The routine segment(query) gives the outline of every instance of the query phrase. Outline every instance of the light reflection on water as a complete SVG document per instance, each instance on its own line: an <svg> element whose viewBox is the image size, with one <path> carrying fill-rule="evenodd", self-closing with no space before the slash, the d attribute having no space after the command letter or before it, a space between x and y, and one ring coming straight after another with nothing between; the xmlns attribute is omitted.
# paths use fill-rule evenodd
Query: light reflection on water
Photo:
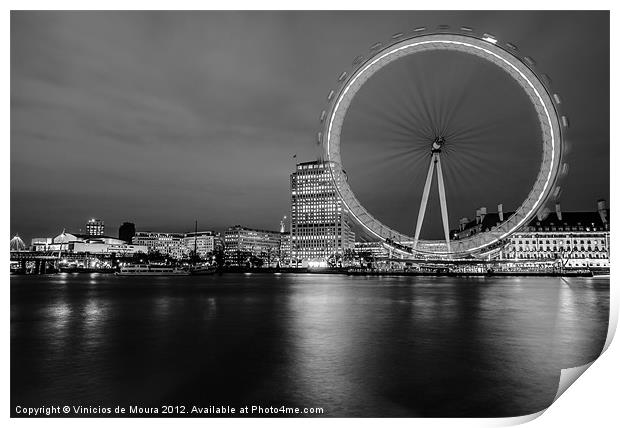
<svg viewBox="0 0 620 428"><path fill-rule="evenodd" d="M34 406L53 403L97 405L182 403L203 406L220 403L239 406L248 404L322 406L330 416L513 416L537 411L547 406L555 394L560 369L587 363L598 355L605 341L609 302L609 280L538 278L353 277L330 275L229 275L206 277L131 278L97 275L11 277L11 402Z"/></svg>

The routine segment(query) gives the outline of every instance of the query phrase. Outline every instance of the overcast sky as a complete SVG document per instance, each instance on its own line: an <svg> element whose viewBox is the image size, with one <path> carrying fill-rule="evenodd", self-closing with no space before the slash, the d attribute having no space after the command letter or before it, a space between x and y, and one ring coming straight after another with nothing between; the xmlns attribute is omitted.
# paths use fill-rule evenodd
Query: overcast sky
<svg viewBox="0 0 620 428"><path fill-rule="evenodd" d="M115 236L121 221L133 221L138 230L191 231L196 218L200 228L221 229L234 223L277 230L280 218L290 212L289 176L295 162L316 159L315 135L327 93L342 71L350 68L351 60L374 42L421 25L468 25L512 42L537 61L537 67L550 75L571 120L569 138L572 144L569 176L563 184L562 206L566 210L593 210L597 198L609 198L609 15L605 12L467 12L12 12L11 17L11 231L24 237L53 236L64 228L77 232L91 216L105 220L106 234ZM364 186L364 197L372 205L372 194L381 195L382 184ZM406 224L407 213L391 217L392 224Z"/></svg>

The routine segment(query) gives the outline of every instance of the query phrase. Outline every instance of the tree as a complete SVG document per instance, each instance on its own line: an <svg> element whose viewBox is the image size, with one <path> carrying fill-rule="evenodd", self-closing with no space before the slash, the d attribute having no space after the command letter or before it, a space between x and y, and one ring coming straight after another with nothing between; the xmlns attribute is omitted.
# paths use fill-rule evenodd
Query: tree
<svg viewBox="0 0 620 428"><path fill-rule="evenodd" d="M137 252L132 255L132 262L133 264L137 264L144 263L148 258L147 254L146 254L142 252Z"/></svg>
<svg viewBox="0 0 620 428"><path fill-rule="evenodd" d="M327 261L330 266L335 267L341 267L342 265L343 255L339 253L333 253L328 259Z"/></svg>
<svg viewBox="0 0 620 428"><path fill-rule="evenodd" d="M350 265L354 263L357 257L357 253L352 249L349 248L344 250L343 258L342 259L345 265L349 266Z"/></svg>
<svg viewBox="0 0 620 428"><path fill-rule="evenodd" d="M212 255L215 264L218 269L222 269L224 267L225 261L225 256L224 249L220 247L217 247L213 252L213 257Z"/></svg>
<svg viewBox="0 0 620 428"><path fill-rule="evenodd" d="M258 267L259 269L264 264L264 260L260 257L256 255L252 254L247 254L247 256L245 259L246 263L246 267L254 268Z"/></svg>
<svg viewBox="0 0 620 428"><path fill-rule="evenodd" d="M358 253L360 265L362 267L368 267L369 264L373 262L373 256L371 252L369 251L362 251Z"/></svg>
<svg viewBox="0 0 620 428"><path fill-rule="evenodd" d="M151 262L157 263L161 263L167 261L168 257L164 254L156 250L155 251L149 252L147 256L147 258L148 262L153 263Z"/></svg>

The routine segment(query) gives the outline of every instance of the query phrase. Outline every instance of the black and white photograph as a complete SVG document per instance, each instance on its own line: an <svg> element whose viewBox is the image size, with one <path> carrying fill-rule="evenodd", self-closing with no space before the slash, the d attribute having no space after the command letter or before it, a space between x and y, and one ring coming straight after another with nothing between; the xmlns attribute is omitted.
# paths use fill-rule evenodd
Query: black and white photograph
<svg viewBox="0 0 620 428"><path fill-rule="evenodd" d="M10 373L10 418L29 418L533 418L547 410L609 346L616 321L610 317L610 170L610 10L21 10L10 10L10 138L5 165L10 181L10 272L6 272Z"/></svg>

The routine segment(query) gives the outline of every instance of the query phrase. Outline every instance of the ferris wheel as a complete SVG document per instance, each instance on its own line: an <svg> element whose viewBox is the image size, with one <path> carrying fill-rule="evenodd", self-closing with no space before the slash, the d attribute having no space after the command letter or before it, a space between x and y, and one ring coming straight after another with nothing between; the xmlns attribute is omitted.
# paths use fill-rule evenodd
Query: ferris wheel
<svg viewBox="0 0 620 428"><path fill-rule="evenodd" d="M343 203L352 218L367 234L405 253L445 257L474 256L484 254L500 246L505 239L524 226L537 215L545 211L548 203L559 198L561 191L559 180L568 172L568 165L563 159L566 150L563 136L569 120L559 112L561 101L559 95L551 90L548 77L535 71L533 59L521 55L514 43L500 43L497 37L487 33L478 35L471 28L461 27L456 31L441 25L438 29L417 28L408 33L394 34L388 42L372 44L367 55L356 57L353 62L353 70L339 74L337 87L330 90L327 97L328 107L319 114L322 128L317 137L318 144L322 145L323 157L328 163L334 184ZM417 183L422 191L417 208L417 219L407 234L383 223L365 208L351 188L345 170L341 153L341 138L346 117L355 97L374 75L398 60L428 52L455 52L499 68L510 81L516 83L535 113L537 144L541 152L537 175L531 179L533 184L522 201L511 214L487 230L457 239L451 236L443 168L444 151L455 137L446 127L437 125L430 117L416 123L417 129L422 130L426 167L425 181ZM434 176L437 180L443 233L442 239L420 239Z"/></svg>

